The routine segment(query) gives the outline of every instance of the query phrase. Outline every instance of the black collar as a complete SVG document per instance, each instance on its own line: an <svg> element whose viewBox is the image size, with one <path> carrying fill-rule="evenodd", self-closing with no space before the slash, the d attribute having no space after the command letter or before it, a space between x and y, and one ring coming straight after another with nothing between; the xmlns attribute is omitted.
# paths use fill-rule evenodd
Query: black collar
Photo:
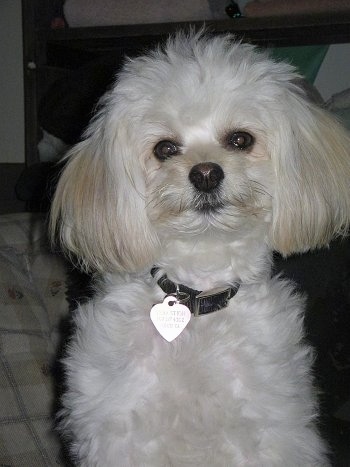
<svg viewBox="0 0 350 467"><path fill-rule="evenodd" d="M181 284L177 284L168 279L168 278L165 274L158 279L157 283L166 294L171 294L177 296L181 303L185 304L195 316L203 315L211 313L227 307L229 300L237 294L241 283L237 283L234 287L221 288L217 288L206 291L198 291ZM156 266L151 271L153 278L159 270Z"/></svg>

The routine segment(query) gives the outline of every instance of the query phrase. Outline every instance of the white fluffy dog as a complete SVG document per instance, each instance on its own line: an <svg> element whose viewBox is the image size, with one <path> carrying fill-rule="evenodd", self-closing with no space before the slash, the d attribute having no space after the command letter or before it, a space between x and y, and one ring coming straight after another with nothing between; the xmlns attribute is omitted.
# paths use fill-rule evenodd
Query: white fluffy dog
<svg viewBox="0 0 350 467"><path fill-rule="evenodd" d="M113 87L104 98L82 142L72 149L52 206L51 229L59 237L64 249L77 257L85 268L103 273L96 298L75 312L76 332L68 347L65 363L69 387L64 397L61 428L71 439L71 451L79 465L135 467L206 466L297 467L328 465L327 450L317 431L317 403L312 386L312 351L303 339L303 301L286 281L271 276L271 256L274 249L286 255L326 245L334 236L342 235L348 228L350 216L350 141L345 131L326 112L309 102L298 84L298 76L290 65L276 62L250 45L237 43L231 35L178 34L148 55L128 60Z"/></svg>

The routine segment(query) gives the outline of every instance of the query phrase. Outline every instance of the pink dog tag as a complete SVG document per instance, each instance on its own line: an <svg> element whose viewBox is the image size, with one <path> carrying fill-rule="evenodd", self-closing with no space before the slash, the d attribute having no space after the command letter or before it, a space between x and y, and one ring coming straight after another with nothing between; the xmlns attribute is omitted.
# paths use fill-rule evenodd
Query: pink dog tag
<svg viewBox="0 0 350 467"><path fill-rule="evenodd" d="M166 340L170 342L180 335L187 325L191 318L191 313L189 309L178 301L175 296L166 296L162 303L153 306L150 313L150 317L155 327L161 336Z"/></svg>

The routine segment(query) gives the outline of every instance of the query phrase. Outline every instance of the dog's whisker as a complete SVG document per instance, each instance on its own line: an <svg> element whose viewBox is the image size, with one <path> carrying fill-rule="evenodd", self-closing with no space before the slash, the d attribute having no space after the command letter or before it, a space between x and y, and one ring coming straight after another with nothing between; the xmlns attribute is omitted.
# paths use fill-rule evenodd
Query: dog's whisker
<svg viewBox="0 0 350 467"><path fill-rule="evenodd" d="M261 183L255 180L251 180L248 182L250 182L253 192L258 193L258 195L266 195L266 196L271 198L272 196L273 195L269 192L268 192L266 187Z"/></svg>

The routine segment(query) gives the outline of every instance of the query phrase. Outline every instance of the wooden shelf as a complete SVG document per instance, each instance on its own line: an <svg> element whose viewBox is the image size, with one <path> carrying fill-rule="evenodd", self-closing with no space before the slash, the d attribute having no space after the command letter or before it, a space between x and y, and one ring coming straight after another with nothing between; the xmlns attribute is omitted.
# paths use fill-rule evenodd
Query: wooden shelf
<svg viewBox="0 0 350 467"><path fill-rule="evenodd" d="M192 27L197 30L206 25L208 29L214 33L232 32L245 40L262 45L288 46L297 45L328 44L350 42L350 12L338 14L333 13L315 15L261 18L243 18L201 22L170 23L114 26L105 27L72 28L44 31L43 34L47 34L47 41L55 44L69 42L72 47L98 46L103 43L131 40L143 42L154 41L180 29L188 29Z"/></svg>

